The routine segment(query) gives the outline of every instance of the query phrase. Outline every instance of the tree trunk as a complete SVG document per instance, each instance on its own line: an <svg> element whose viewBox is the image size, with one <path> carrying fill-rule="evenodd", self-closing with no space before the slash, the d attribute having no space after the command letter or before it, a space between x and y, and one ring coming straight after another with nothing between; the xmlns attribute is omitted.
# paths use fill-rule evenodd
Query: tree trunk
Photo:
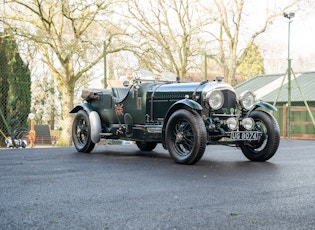
<svg viewBox="0 0 315 230"><path fill-rule="evenodd" d="M72 130L73 114L69 113L74 106L73 102L74 96L74 87L68 86L63 86L61 90L62 90L63 99L62 112L62 118L61 124L62 130L61 135L58 142L58 145L65 146L70 146L72 145L72 141L71 134Z"/></svg>
<svg viewBox="0 0 315 230"><path fill-rule="evenodd" d="M237 85L236 72L237 74L237 67L235 62L237 57L236 56L231 58L230 67L229 74L228 72L229 76L228 77L230 81L229 84L231 84L233 86Z"/></svg>

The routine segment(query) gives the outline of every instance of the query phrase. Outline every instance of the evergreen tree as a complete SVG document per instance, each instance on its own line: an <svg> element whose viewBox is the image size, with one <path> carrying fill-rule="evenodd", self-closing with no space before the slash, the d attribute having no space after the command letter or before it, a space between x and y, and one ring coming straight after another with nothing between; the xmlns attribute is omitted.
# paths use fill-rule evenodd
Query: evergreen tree
<svg viewBox="0 0 315 230"><path fill-rule="evenodd" d="M8 131L4 122L3 118L7 118L7 106L8 90L9 86L8 79L8 62L7 58L6 51L5 39L3 34L0 34L0 130L7 135ZM1 146L4 142L4 138L1 134L0 137L0 144Z"/></svg>
<svg viewBox="0 0 315 230"><path fill-rule="evenodd" d="M30 112L31 98L31 89L30 72L28 67L23 61L20 56L18 52L18 48L13 38L3 33L0 36L0 104L0 108L4 118L12 131L17 128L23 127L27 127L28 124L27 117ZM2 118L0 120L0 129L8 135L10 135ZM1 145L3 142L3 135L1 138Z"/></svg>
<svg viewBox="0 0 315 230"><path fill-rule="evenodd" d="M31 99L31 91L30 72L28 67L23 61L18 53L14 52L12 56L13 61L11 68L9 80L9 95L10 95L8 103L9 108L8 109L11 118L9 125L12 127L27 127L28 124L27 121L28 114L30 113ZM12 40L12 42L15 47L13 50L17 50L16 45Z"/></svg>
<svg viewBox="0 0 315 230"><path fill-rule="evenodd" d="M256 75L264 74L264 62L262 57L258 46L254 43L246 47L246 53L245 57L243 61L239 66L238 68L238 72L243 82L244 81L245 81Z"/></svg>

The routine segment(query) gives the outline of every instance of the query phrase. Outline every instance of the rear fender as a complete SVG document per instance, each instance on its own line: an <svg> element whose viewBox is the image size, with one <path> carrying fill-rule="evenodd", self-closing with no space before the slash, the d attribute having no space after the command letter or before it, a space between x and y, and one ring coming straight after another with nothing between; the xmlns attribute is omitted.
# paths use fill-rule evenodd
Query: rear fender
<svg viewBox="0 0 315 230"><path fill-rule="evenodd" d="M98 143L100 140L100 134L102 131L101 120L99 115L94 109L91 105L85 103L81 103L83 104L78 105L69 112L72 113L76 113L81 110L82 110L86 111L89 116L90 125L91 131L91 141L94 143Z"/></svg>
<svg viewBox="0 0 315 230"><path fill-rule="evenodd" d="M93 143L98 143L100 140L100 134L102 131L101 121L100 117L96 111L93 111L89 113L89 118L91 129L91 139Z"/></svg>
<svg viewBox="0 0 315 230"><path fill-rule="evenodd" d="M78 105L69 112L71 113L76 113L81 110L83 110L87 112L87 114L91 114L90 113L95 110L94 109L91 105L86 103L83 103Z"/></svg>
<svg viewBox="0 0 315 230"><path fill-rule="evenodd" d="M200 104L193 100L187 99L183 99L178 101L171 106L167 112L163 122L162 135L162 144L165 149L166 149L165 140L165 131L166 125L171 115L176 111L180 109L185 109L198 111L199 115L202 110L202 106Z"/></svg>

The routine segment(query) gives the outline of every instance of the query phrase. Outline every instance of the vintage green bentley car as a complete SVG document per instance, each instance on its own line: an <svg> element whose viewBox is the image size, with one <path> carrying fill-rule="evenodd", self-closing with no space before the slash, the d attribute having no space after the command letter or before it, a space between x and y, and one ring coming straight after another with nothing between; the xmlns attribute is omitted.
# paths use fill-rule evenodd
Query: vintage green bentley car
<svg viewBox="0 0 315 230"><path fill-rule="evenodd" d="M101 138L112 139L118 139L134 141L139 149L143 151L152 151L160 142L168 150L173 160L180 164L194 164L202 158L207 145L219 144L238 147L250 161L266 161L274 155L278 148L280 139L278 122L267 110L277 110L271 105L261 101L257 101L253 93L247 91L238 96L232 87L219 78L215 81L184 83L178 82L174 79L169 80L135 77L131 83L125 81L123 86L104 90L94 89L86 89L82 91L82 97L86 102L78 105L70 111L75 114L72 130L72 136L75 147L79 152L91 152Z"/></svg>

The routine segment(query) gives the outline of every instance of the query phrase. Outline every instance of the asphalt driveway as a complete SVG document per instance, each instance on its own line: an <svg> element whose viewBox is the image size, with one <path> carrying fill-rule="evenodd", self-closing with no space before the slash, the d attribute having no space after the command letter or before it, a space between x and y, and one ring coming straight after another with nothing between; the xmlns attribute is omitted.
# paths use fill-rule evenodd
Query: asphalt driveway
<svg viewBox="0 0 315 230"><path fill-rule="evenodd" d="M0 229L202 229L315 229L315 141L286 141L281 141L279 150L273 158L264 163L249 162L238 149L220 146L208 146L205 155L196 165L188 166L175 164L160 144L152 153L141 153L135 145L111 146L99 146L90 154L77 153L74 148L0 149Z"/></svg>

